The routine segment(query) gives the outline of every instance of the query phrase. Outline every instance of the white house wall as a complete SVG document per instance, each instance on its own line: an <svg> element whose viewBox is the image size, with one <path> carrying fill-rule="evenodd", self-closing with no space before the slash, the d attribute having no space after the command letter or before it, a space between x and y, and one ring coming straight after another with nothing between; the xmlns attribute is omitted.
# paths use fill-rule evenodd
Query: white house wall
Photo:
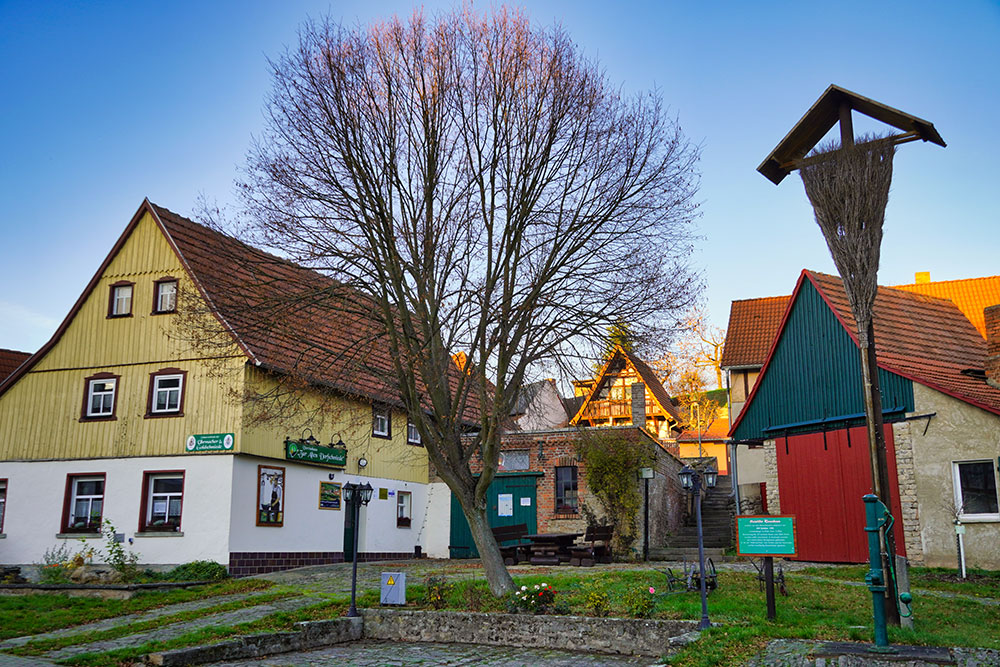
<svg viewBox="0 0 1000 667"><path fill-rule="evenodd" d="M243 568L263 567L268 570L340 560L344 547L344 523L346 504L339 510L319 509L319 482L333 481L340 484L369 482L375 489L369 506L361 508L358 550L367 558L396 558L413 554L427 504L427 485L413 482L359 476L328 468L249 456L235 456L231 503L233 508L229 530L230 567L238 574L256 573ZM283 526L256 526L258 465L283 467L285 471ZM396 527L396 505L398 491L411 491L411 527ZM387 499L380 499L380 491L387 489Z"/></svg>
<svg viewBox="0 0 1000 667"><path fill-rule="evenodd" d="M909 434L912 445L916 496L919 508L920 538L926 566L957 567L953 507L955 494L952 463L957 461L988 460L995 464L1000 456L1000 417L914 382L915 415L935 413L928 424L922 420L909 422ZM1000 520L966 522L964 541L968 566L1000 570ZM901 475L900 485L908 483Z"/></svg>
<svg viewBox="0 0 1000 667"><path fill-rule="evenodd" d="M113 523L117 532L125 535L126 547L139 553L141 564L169 565L198 560L210 560L225 564L229 560L228 525L233 457L222 455L190 455L175 457L155 457L0 463L0 478L8 479L7 501L3 530L4 538L0 540L0 563L22 565L41 564L45 551L65 543L72 554L81 549L80 538L58 538L61 526L67 474L102 473L106 474L103 517ZM138 532L142 490L143 471L184 470L184 491L181 520L181 533L163 537L145 536ZM104 549L103 538L88 538L86 545Z"/></svg>
<svg viewBox="0 0 1000 667"><path fill-rule="evenodd" d="M421 536L421 545L425 553L432 558L449 558L451 503L451 492L446 483L440 482L428 484L428 495L426 516Z"/></svg>

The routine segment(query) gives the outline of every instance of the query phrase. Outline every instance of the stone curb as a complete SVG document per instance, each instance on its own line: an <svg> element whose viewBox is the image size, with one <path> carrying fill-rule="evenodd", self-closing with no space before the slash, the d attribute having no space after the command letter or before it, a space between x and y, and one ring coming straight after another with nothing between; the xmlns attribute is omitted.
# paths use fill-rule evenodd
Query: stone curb
<svg viewBox="0 0 1000 667"><path fill-rule="evenodd" d="M458 637L462 643L529 648L570 650L600 653L659 657L697 638L698 621L634 619L467 612L393 610L376 608L363 610L365 639L424 642L455 642Z"/></svg>
<svg viewBox="0 0 1000 667"><path fill-rule="evenodd" d="M629 619L464 612L448 612L366 609L359 618L342 618L295 623L295 631L249 635L213 645L186 648L151 654L145 658L146 664L161 667L175 667L249 658L317 648L364 639L398 641L454 643L457 637L463 638L461 643L581 651L598 653L661 656L699 639L696 621Z"/></svg>
<svg viewBox="0 0 1000 667"><path fill-rule="evenodd" d="M256 658L268 655L318 648L340 643L360 640L362 636L363 618L338 618L329 620L300 622L295 624L296 631L267 633L243 636L217 644L179 649L151 654L145 658L146 664L161 667L177 667L229 660Z"/></svg>

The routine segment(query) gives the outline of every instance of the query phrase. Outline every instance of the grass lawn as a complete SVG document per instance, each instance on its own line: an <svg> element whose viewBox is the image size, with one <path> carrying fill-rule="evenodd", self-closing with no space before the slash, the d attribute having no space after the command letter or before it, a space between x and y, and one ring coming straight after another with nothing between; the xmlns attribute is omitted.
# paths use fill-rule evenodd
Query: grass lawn
<svg viewBox="0 0 1000 667"><path fill-rule="evenodd" d="M672 658L671 664L688 666L740 664L760 651L771 639L788 638L854 641L872 641L872 608L868 588L805 580L787 573L789 597L777 596L777 621L767 622L765 596L759 589L755 574L738 572L719 572L719 589L709 594L709 613L712 621L721 624L707 631L700 641ZM596 590L608 596L607 616L630 617L624 601L628 593L656 588L655 601L650 617L665 619L697 619L702 616L698 592L668 594L666 577L655 571L623 571L602 573L598 570L584 577L554 573L514 578L519 585L550 584L557 592L556 600L566 605L570 614L588 615L588 598ZM983 630L1000 626L1000 607L968 600L921 596L917 593L914 602L915 630L889 628L890 642L906 644L1000 648L1000 634ZM445 595L444 608L503 611L504 603L489 596L484 581L480 579L456 583ZM410 586L407 597L421 602L426 592L423 586ZM366 606L379 604L376 595L366 593L362 600Z"/></svg>
<svg viewBox="0 0 1000 667"><path fill-rule="evenodd" d="M930 568L910 567L911 588L957 593L977 597L1000 598L1000 571L991 571L975 569L968 569L966 579L962 579L956 570L945 568ZM831 579L844 580L863 581L868 567L860 566L819 567L805 568L802 573Z"/></svg>
<svg viewBox="0 0 1000 667"><path fill-rule="evenodd" d="M94 598L81 598L49 594L0 597L0 640L41 633L88 623L104 619L143 611L167 605L234 593L264 590L273 586L272 582L254 579L239 579L183 589L141 592L127 600L105 600Z"/></svg>
<svg viewBox="0 0 1000 667"><path fill-rule="evenodd" d="M719 573L719 589L709 595L710 619L719 625L705 632L701 640L671 658L670 664L683 666L738 665L756 655L772 638L871 641L871 598L867 588L805 579L794 572L786 574L790 596L777 599L778 619L774 622L765 621L765 601L754 573L724 571ZM655 570L603 570L596 568L585 572L554 569L543 574L513 572L518 587L546 583L554 588L560 613L622 617L641 615L662 619L699 619L701 612L698 592L668 594L666 576ZM268 586L268 582L244 579L206 586L196 590L149 593L123 602L44 596L0 599L0 626L5 636L23 635L206 596ZM1000 627L1000 607L962 598L945 598L915 593L915 630L889 628L892 643L950 646L973 646L1000 649L1000 634L986 629ZM231 636L267 631L290 630L296 621L330 618L345 614L347 596L335 595L322 603L292 612L279 612L254 622L205 628L165 641L147 643L106 653L75 656L62 664L102 667L127 664L146 653L220 641ZM506 603L491 596L479 570L470 569L468 578L439 580L440 601L430 605L427 582L411 582L407 590L408 608L506 612ZM978 582L951 582L948 571L912 570L913 588L931 588L970 595L996 593L1000 573L984 573ZM838 580L863 578L864 568L823 568L802 571L808 575ZM378 590L359 590L358 607L378 607ZM31 653L57 646L45 644L25 649ZM282 585L273 591L277 596L296 589ZM160 621L181 620L168 618L140 622L135 629ZM637 602L649 604L644 613Z"/></svg>

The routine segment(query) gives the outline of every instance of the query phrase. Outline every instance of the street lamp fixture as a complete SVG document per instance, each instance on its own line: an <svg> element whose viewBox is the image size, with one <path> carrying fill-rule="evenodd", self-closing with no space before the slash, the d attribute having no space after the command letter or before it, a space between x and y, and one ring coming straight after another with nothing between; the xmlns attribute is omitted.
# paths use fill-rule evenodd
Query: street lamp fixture
<svg viewBox="0 0 1000 667"><path fill-rule="evenodd" d="M353 534L352 582L350 607L347 614L348 617L359 617L356 605L356 591L359 523L361 505L367 506L373 496L373 487L367 482L360 485L348 482L343 487L342 491L344 500L352 512L353 521L352 536Z"/></svg>
<svg viewBox="0 0 1000 667"><path fill-rule="evenodd" d="M302 437L301 441L303 444L317 446L321 444L319 440L315 438L310 428L305 428L302 433ZM305 435L308 430L308 437Z"/></svg>
<svg viewBox="0 0 1000 667"><path fill-rule="evenodd" d="M711 626L708 615L706 580L706 569L701 508L701 502L703 494L703 488L707 490L715 487L717 482L717 470L710 468L700 471L686 464L678 474L682 487L694 495L698 542L698 547L700 574L699 578L702 609L702 616L699 626L700 631L707 629Z"/></svg>

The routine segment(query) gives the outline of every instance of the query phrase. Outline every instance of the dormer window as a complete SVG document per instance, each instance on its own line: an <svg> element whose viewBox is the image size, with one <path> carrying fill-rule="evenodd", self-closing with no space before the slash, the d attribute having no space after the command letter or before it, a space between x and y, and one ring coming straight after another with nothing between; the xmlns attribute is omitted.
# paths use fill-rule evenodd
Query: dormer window
<svg viewBox="0 0 1000 667"><path fill-rule="evenodd" d="M153 309L153 314L159 314L176 312L178 284L176 279L172 278L164 278L154 282Z"/></svg>
<svg viewBox="0 0 1000 667"><path fill-rule="evenodd" d="M116 283L111 286L108 317L126 317L132 315L132 300L134 283L124 281Z"/></svg>

